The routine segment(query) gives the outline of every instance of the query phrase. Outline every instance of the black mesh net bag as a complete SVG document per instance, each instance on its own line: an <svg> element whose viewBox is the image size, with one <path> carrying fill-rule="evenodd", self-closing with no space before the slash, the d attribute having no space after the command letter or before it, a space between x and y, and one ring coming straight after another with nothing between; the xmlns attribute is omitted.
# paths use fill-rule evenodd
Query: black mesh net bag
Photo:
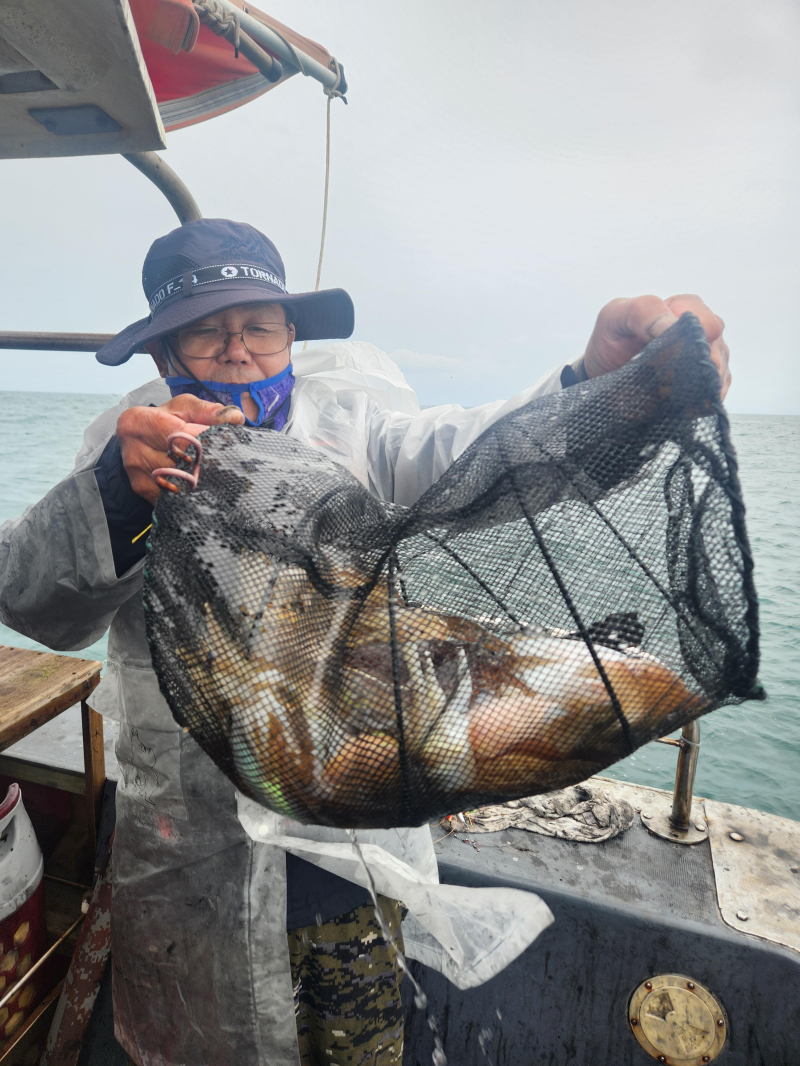
<svg viewBox="0 0 800 1066"><path fill-rule="evenodd" d="M172 713L239 789L262 804L303 821L353 828L413 825L446 813L549 791L576 783L699 715L755 695L758 658L757 608L736 465L707 343L695 317L686 315L637 359L617 372L532 401L489 427L411 509L379 501L343 468L312 447L282 434L221 425L205 431L199 485L161 494L146 561L144 602L153 663Z"/></svg>

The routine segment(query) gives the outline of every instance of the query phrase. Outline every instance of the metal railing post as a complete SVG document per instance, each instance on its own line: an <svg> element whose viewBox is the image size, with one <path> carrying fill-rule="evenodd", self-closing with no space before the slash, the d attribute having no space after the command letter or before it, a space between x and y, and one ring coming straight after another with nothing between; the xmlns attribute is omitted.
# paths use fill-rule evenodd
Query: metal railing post
<svg viewBox="0 0 800 1066"><path fill-rule="evenodd" d="M684 726L679 740L664 739L660 742L679 747L671 810L654 806L641 810L642 822L649 831L665 839L684 844L693 844L707 839L708 833L705 818L692 817L693 790L700 744L700 733L699 724L695 719Z"/></svg>
<svg viewBox="0 0 800 1066"><path fill-rule="evenodd" d="M700 736L699 723L695 720L683 726L678 756L670 822L676 829L685 830L690 827L694 781L699 752Z"/></svg>

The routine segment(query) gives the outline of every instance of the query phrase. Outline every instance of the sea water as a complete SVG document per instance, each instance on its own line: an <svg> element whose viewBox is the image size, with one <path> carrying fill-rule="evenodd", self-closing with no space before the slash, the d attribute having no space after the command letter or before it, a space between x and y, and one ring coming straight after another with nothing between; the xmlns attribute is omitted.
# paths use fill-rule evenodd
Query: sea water
<svg viewBox="0 0 800 1066"><path fill-rule="evenodd" d="M701 719L701 744L695 791L700 795L760 809L800 820L800 492L797 485L800 462L800 417L732 415L732 436L738 453L750 539L754 554L761 615L761 680L769 695L768 701L723 708ZM114 396L0 392L4 416L0 423L0 522L18 515L70 471L86 425L118 400ZM672 789L677 749L653 743L606 771L611 777ZM40 645L0 625L0 643L32 648ZM75 654L90 658L105 659L106 639L102 637Z"/></svg>

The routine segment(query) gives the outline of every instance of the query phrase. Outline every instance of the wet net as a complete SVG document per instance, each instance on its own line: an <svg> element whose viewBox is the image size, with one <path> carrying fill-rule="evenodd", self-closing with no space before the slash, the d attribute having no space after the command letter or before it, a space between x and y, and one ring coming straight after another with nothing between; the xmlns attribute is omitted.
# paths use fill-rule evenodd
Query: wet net
<svg viewBox="0 0 800 1066"><path fill-rule="evenodd" d="M529 402L492 425L410 509L380 501L327 455L284 434L221 425L206 431L198 486L161 494L146 561L144 602L153 663L172 713L244 794L300 821L355 828L415 825L442 814L558 789L580 781L713 708L755 696L758 655L757 607L734 452L707 343L697 320L687 315L623 370Z"/></svg>

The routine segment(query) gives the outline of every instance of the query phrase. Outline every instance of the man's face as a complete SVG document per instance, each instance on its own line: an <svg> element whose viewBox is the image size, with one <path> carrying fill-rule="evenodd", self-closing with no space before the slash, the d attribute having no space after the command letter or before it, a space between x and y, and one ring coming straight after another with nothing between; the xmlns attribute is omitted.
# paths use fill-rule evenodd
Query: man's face
<svg viewBox="0 0 800 1066"><path fill-rule="evenodd" d="M229 335L224 351L209 358L196 358L187 354L177 335L170 337L171 346L186 367L200 380L240 384L257 381L274 376L286 368L291 358L291 347L295 334L294 326L286 326L284 310L278 302L233 307L205 318L190 327L194 332L209 327L217 327L231 334L240 334L248 327L263 326L273 332L269 348L284 346L274 354L265 355L253 354L246 348L241 336ZM183 375L185 371L178 365L169 367L165 350L160 341L148 347L162 377L172 374Z"/></svg>

